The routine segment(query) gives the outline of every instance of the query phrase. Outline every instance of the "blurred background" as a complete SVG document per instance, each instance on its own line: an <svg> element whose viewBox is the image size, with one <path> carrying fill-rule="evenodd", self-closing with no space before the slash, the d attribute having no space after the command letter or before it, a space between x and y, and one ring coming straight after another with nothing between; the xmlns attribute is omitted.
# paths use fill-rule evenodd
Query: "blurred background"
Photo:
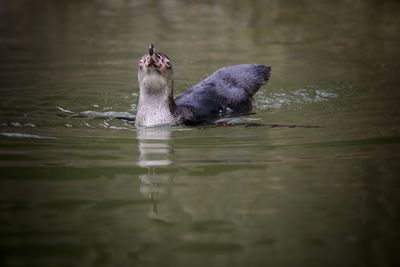
<svg viewBox="0 0 400 267"><path fill-rule="evenodd" d="M68 1L0 0L0 266L350 266L400 266L399 247L400 168L399 164L400 132L400 34L400 2L393 0L282 0L219 1L173 0L98 0ZM137 129L129 121L117 118L134 118L138 98L137 63L151 43L171 58L175 74L175 94L179 93L223 66L246 63L262 63L272 67L271 79L256 96L256 114L238 119L232 127Z"/></svg>

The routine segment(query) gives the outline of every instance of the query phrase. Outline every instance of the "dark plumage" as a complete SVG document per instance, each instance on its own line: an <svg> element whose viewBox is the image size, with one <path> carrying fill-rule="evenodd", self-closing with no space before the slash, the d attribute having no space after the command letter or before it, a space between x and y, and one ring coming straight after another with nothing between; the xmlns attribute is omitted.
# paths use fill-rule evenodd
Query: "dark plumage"
<svg viewBox="0 0 400 267"><path fill-rule="evenodd" d="M178 95L175 99L177 114L182 117L185 123L205 122L225 116L236 116L245 114L251 111L253 107L253 97L263 84L265 84L269 79L271 68L263 65L253 64L244 64L240 65L231 66L220 69L212 74L202 81Z"/></svg>

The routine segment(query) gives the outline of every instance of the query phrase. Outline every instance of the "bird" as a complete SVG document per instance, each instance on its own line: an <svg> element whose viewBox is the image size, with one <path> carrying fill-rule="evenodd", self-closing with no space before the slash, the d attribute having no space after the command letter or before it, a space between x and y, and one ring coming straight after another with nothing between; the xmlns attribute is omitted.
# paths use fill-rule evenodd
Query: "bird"
<svg viewBox="0 0 400 267"><path fill-rule="evenodd" d="M171 59L165 54L161 52L156 52L152 43L146 54L141 57L138 68L139 97L135 122L135 127L150 127L180 125L195 125L211 123L225 117L234 117L247 114L252 111L255 102L253 97L262 86L269 80L271 72L271 67L261 64L243 64L224 67L216 71L201 81L179 94L174 99L174 74Z"/></svg>

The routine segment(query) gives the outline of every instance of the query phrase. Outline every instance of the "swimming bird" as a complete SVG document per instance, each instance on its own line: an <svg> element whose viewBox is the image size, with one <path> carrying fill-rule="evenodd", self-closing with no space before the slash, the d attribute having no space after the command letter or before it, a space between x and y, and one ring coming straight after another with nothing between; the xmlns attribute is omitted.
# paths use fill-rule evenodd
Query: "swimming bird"
<svg viewBox="0 0 400 267"><path fill-rule="evenodd" d="M213 122L223 117L244 115L249 113L253 109L254 103L254 96L257 92L269 79L271 71L271 67L260 64L246 64L230 66L219 69L203 80L176 96L176 98L173 97L173 85L174 75L171 60L166 54L159 52L155 52L154 45L151 44L147 53L139 60L138 79L140 89L138 105L135 123L135 127L150 127L181 124L190 125Z"/></svg>

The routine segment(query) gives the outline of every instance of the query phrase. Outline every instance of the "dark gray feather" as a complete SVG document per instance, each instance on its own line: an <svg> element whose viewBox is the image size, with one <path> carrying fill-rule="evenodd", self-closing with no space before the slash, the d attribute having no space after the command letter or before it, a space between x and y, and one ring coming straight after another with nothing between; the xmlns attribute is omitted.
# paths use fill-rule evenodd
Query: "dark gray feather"
<svg viewBox="0 0 400 267"><path fill-rule="evenodd" d="M233 115L241 115L250 112L253 106L253 96L260 88L264 84L268 81L272 69L268 66L256 64L244 64L240 65L231 66L220 69L212 74L202 81L183 92L175 98L176 108L175 113L183 118L184 122L200 122L215 119L222 116Z"/></svg>

